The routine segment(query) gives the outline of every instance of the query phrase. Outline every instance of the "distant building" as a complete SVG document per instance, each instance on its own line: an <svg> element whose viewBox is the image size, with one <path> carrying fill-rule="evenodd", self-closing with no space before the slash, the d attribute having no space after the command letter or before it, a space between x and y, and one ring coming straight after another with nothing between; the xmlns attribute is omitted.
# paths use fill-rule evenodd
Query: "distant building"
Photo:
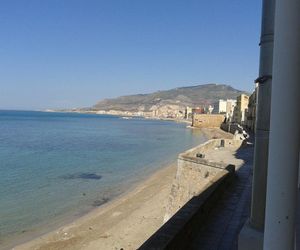
<svg viewBox="0 0 300 250"><path fill-rule="evenodd" d="M248 109L246 113L246 124L245 124L248 129L252 131L255 131L256 115L256 104L257 92L257 88L255 88L255 90L251 95L249 98Z"/></svg>
<svg viewBox="0 0 300 250"><path fill-rule="evenodd" d="M189 107L186 107L185 114L185 119L191 119L193 118L193 114L204 114L205 112L204 108L202 107L193 108Z"/></svg>
<svg viewBox="0 0 300 250"><path fill-rule="evenodd" d="M204 114L205 112L204 108L200 107L196 107L198 108L193 108L192 112L194 113L192 114Z"/></svg>
<svg viewBox="0 0 300 250"><path fill-rule="evenodd" d="M208 114L212 114L212 113L214 109L215 108L211 105L209 105L207 111Z"/></svg>
<svg viewBox="0 0 300 250"><path fill-rule="evenodd" d="M229 99L225 100L220 99L214 106L214 111L213 113L225 114L229 114L233 112L235 106L237 101L233 99Z"/></svg>
<svg viewBox="0 0 300 250"><path fill-rule="evenodd" d="M245 95L246 94L241 94L241 95L237 97L237 102L235 107L233 113L232 121L238 123L242 125L245 125L246 118L246 114L248 107L249 100L249 96Z"/></svg>
<svg viewBox="0 0 300 250"><path fill-rule="evenodd" d="M234 109L237 104L237 100L231 99L227 99L226 104L226 114L228 114L232 116Z"/></svg>
<svg viewBox="0 0 300 250"><path fill-rule="evenodd" d="M186 115L186 111L185 108L180 105L168 104L164 105L154 105L151 107L149 112L143 112L145 113L150 117L163 118L182 119L184 119Z"/></svg>
<svg viewBox="0 0 300 250"><path fill-rule="evenodd" d="M192 119L193 109L190 107L186 107L185 112L185 119Z"/></svg>
<svg viewBox="0 0 300 250"><path fill-rule="evenodd" d="M214 113L226 113L227 105L227 101L225 100L220 99L214 106Z"/></svg>

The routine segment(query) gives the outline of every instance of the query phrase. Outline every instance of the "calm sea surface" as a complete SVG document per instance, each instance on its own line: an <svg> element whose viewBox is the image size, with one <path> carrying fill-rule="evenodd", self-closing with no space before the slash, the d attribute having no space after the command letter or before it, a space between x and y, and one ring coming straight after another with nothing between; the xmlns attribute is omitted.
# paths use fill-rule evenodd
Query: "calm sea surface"
<svg viewBox="0 0 300 250"><path fill-rule="evenodd" d="M126 120L118 117L99 115L12 111L0 111L0 248L8 244L16 243L27 235L33 235L47 231L52 227L58 226L68 219L75 218L108 201L125 191L136 182L161 167L175 160L178 153L204 141L205 137L198 131L187 129L185 124L179 124L174 122L139 119L132 119Z"/></svg>

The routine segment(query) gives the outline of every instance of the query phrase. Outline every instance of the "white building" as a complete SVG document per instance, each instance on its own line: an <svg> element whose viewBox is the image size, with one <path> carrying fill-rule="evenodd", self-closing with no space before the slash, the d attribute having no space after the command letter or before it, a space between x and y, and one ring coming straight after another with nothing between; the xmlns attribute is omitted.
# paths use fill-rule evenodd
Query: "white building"
<svg viewBox="0 0 300 250"><path fill-rule="evenodd" d="M227 99L226 104L226 113L228 114L232 114L234 110L234 108L237 104L237 100L231 99Z"/></svg>
<svg viewBox="0 0 300 250"><path fill-rule="evenodd" d="M226 113L227 105L227 101L225 100L220 99L218 102L217 108L216 112L221 113Z"/></svg>
<svg viewBox="0 0 300 250"><path fill-rule="evenodd" d="M234 108L236 105L237 101L233 99L229 99L225 100L220 99L217 103L216 106L216 110L215 108L214 113L221 113L225 114L229 116L232 116Z"/></svg>

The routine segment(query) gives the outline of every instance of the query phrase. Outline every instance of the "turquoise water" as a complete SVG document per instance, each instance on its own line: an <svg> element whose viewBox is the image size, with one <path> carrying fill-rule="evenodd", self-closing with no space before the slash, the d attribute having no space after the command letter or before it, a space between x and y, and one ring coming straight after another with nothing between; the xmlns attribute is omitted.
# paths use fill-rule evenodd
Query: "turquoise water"
<svg viewBox="0 0 300 250"><path fill-rule="evenodd" d="M111 116L65 113L26 112L22 111L0 111L0 247L8 243L13 244L26 235L41 233L46 228L59 225L63 220L80 216L95 207L99 206L125 191L134 183L160 167L176 159L176 155L180 152L204 141L204 137L201 133L186 128L186 125L167 121L156 121L141 119L131 119L127 120Z"/></svg>

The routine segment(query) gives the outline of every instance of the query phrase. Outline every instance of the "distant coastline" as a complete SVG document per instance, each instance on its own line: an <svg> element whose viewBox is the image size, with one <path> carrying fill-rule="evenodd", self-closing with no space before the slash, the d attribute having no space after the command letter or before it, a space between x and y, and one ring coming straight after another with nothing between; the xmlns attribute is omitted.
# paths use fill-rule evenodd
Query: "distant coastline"
<svg viewBox="0 0 300 250"><path fill-rule="evenodd" d="M139 118L154 120L172 121L177 122L189 124L189 126L193 122L190 120L179 118L163 117L159 117L146 115L140 112L136 112L122 111L113 110L107 111L96 111L92 110L72 109L57 109L59 110L53 109L47 109L42 112L46 112L55 113L55 112L62 113L69 113L88 114L103 115L107 115L116 116L122 118L122 117Z"/></svg>
<svg viewBox="0 0 300 250"><path fill-rule="evenodd" d="M146 119L165 120L169 120L191 124L191 115L194 109L198 112L211 113L214 111L214 107L218 107L219 100L235 99L240 95L247 92L239 90L233 88L229 85L221 84L203 84L201 85L183 87L167 90L159 91L147 94L138 94L116 97L118 98L105 99L101 100L91 107L67 109L47 109L46 112L67 112L95 114L111 115L125 117L142 117Z"/></svg>

